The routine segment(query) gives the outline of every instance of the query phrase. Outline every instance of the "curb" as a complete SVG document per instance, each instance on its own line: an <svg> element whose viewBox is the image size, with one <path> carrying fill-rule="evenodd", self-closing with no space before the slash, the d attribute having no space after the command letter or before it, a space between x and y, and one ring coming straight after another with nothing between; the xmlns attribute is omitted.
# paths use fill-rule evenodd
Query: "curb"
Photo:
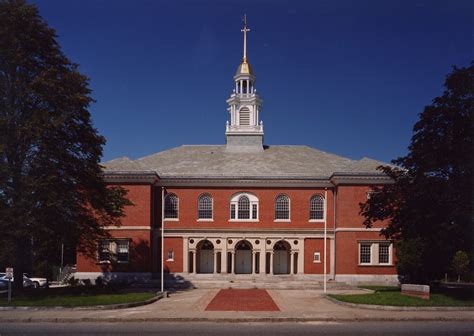
<svg viewBox="0 0 474 336"><path fill-rule="evenodd" d="M22 306L6 307L4 306L0 307L0 311L5 311L20 310L24 311L53 310L66 310L70 311L91 310L112 310L130 308L142 306L150 304L155 302L161 299L167 295L167 292L158 292L157 295L148 300L136 302L117 304L104 305L82 306L77 307L63 306Z"/></svg>
<svg viewBox="0 0 474 336"><path fill-rule="evenodd" d="M373 318L369 317L365 318L322 317L307 318L289 317L273 317L251 318L188 318L184 317L180 318L118 318L81 318L77 319L71 318L48 318L4 319L0 319L0 323L91 323L96 322L115 323L120 322L124 323L137 322L154 322L173 323L196 322L227 323L297 323L320 322L362 322L366 321L377 322L402 321L451 321L462 322L474 321L474 316L469 318L448 318L440 317L434 318L418 317L396 318L392 317L384 318Z"/></svg>
<svg viewBox="0 0 474 336"><path fill-rule="evenodd" d="M474 306L412 306L396 306L378 305L362 304L358 304L340 301L327 295L324 297L333 303L337 304L350 307L374 310L397 311L474 311Z"/></svg>

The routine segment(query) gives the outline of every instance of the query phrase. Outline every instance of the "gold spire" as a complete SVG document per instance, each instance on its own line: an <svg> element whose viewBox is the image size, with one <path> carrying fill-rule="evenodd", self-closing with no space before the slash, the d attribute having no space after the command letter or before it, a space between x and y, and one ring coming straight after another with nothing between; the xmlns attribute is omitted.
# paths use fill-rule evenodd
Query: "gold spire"
<svg viewBox="0 0 474 336"><path fill-rule="evenodd" d="M247 63L246 46L246 34L251 30L247 28L247 20L246 15L245 13L243 19L243 23L244 25L242 30L241 28L241 32L243 32L244 36L243 56L243 60L242 61L243 63Z"/></svg>

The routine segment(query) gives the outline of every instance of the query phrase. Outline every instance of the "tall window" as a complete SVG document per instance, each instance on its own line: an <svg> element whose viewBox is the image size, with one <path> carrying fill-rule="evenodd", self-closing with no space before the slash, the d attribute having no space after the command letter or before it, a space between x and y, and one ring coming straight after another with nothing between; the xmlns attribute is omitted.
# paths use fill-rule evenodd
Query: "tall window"
<svg viewBox="0 0 474 336"><path fill-rule="evenodd" d="M370 264L371 262L371 244L367 243L368 244L365 243L361 244L360 245L360 264Z"/></svg>
<svg viewBox="0 0 474 336"><path fill-rule="evenodd" d="M324 198L320 195L315 195L311 198L310 203L310 220L320 220L324 219Z"/></svg>
<svg viewBox="0 0 474 336"><path fill-rule="evenodd" d="M379 252L378 250L379 258L379 263L382 264L389 264L390 262L390 254L389 250L390 248L390 244L379 244Z"/></svg>
<svg viewBox="0 0 474 336"><path fill-rule="evenodd" d="M359 242L359 264L364 265L391 265L392 244L390 242L383 241L379 242Z"/></svg>
<svg viewBox="0 0 474 336"><path fill-rule="evenodd" d="M285 195L278 195L275 201L275 220L289 220L290 218L290 204L289 197Z"/></svg>
<svg viewBox="0 0 474 336"><path fill-rule="evenodd" d="M108 262L127 263L129 260L129 239L109 239L107 240L102 240L99 242L98 261L101 262Z"/></svg>
<svg viewBox="0 0 474 336"><path fill-rule="evenodd" d="M250 201L248 197L246 196L241 196L238 201L238 218L241 219L250 219Z"/></svg>
<svg viewBox="0 0 474 336"><path fill-rule="evenodd" d="M198 197L198 219L212 219L213 217L213 204L211 196L208 194L204 194Z"/></svg>
<svg viewBox="0 0 474 336"><path fill-rule="evenodd" d="M244 107L240 109L239 114L239 124L242 126L249 126L250 124L250 110L246 107Z"/></svg>
<svg viewBox="0 0 474 336"><path fill-rule="evenodd" d="M179 201L178 197L174 194L168 194L165 196L164 215L166 219L177 219L178 217Z"/></svg>
<svg viewBox="0 0 474 336"><path fill-rule="evenodd" d="M251 194L246 193L244 194L238 194L233 196L230 203L230 220L258 221L258 198Z"/></svg>

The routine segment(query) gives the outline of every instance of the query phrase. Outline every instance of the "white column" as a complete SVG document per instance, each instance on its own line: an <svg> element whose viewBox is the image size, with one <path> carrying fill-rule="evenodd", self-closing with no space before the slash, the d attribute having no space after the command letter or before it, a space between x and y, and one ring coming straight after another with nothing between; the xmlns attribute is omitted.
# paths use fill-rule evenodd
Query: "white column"
<svg viewBox="0 0 474 336"><path fill-rule="evenodd" d="M239 81L240 85L240 93L243 93L243 80L241 80Z"/></svg>
<svg viewBox="0 0 474 336"><path fill-rule="evenodd" d="M189 239L185 239L183 245L183 272L185 273L189 273L189 250L188 246L189 242Z"/></svg>
<svg viewBox="0 0 474 336"><path fill-rule="evenodd" d="M250 83L248 79L247 81L247 91L246 89L247 93L246 91L248 97L250 90Z"/></svg>
<svg viewBox="0 0 474 336"><path fill-rule="evenodd" d="M304 254L305 252L304 239L299 239L299 246L301 246L298 252L297 265L297 274L303 274L304 272Z"/></svg>
<svg viewBox="0 0 474 336"><path fill-rule="evenodd" d="M238 82L236 82L235 85L236 85L235 87L236 95L238 92Z"/></svg>
<svg viewBox="0 0 474 336"><path fill-rule="evenodd" d="M221 274L227 274L227 256L228 258L227 251L227 247L225 242L224 244L221 255Z"/></svg>
<svg viewBox="0 0 474 336"><path fill-rule="evenodd" d="M262 243L261 245L260 252L260 257L259 270L259 274L262 275L262 274L265 275L266 273L266 254L265 247L266 239L260 239Z"/></svg>
<svg viewBox="0 0 474 336"><path fill-rule="evenodd" d="M332 237L329 241L330 245L330 278L334 280L335 278L335 245L334 240Z"/></svg>
<svg viewBox="0 0 474 336"><path fill-rule="evenodd" d="M295 253L294 251L290 251L290 274L294 274L294 257Z"/></svg>
<svg viewBox="0 0 474 336"><path fill-rule="evenodd" d="M191 273L196 274L197 274L196 263L197 265L196 258L196 251L192 251L193 265L193 272Z"/></svg>
<svg viewBox="0 0 474 336"><path fill-rule="evenodd" d="M252 275L255 275L256 273L256 259L257 261L256 255L256 251L252 251Z"/></svg>
<svg viewBox="0 0 474 336"><path fill-rule="evenodd" d="M217 258L218 252L216 251L213 252L214 256L214 268L213 273L216 274L217 274Z"/></svg>
<svg viewBox="0 0 474 336"><path fill-rule="evenodd" d="M231 251L231 274L235 274L235 251Z"/></svg>
<svg viewBox="0 0 474 336"><path fill-rule="evenodd" d="M274 251L270 252L270 274L273 275L273 260L274 252L272 252Z"/></svg>

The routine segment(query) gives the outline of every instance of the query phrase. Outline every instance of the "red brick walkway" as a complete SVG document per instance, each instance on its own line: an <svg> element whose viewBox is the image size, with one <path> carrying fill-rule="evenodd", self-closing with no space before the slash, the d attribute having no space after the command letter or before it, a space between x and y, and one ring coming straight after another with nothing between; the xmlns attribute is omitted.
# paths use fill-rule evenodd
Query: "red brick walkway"
<svg viewBox="0 0 474 336"><path fill-rule="evenodd" d="M262 289L223 289L219 291L206 308L207 311L278 311L280 310L266 290Z"/></svg>

